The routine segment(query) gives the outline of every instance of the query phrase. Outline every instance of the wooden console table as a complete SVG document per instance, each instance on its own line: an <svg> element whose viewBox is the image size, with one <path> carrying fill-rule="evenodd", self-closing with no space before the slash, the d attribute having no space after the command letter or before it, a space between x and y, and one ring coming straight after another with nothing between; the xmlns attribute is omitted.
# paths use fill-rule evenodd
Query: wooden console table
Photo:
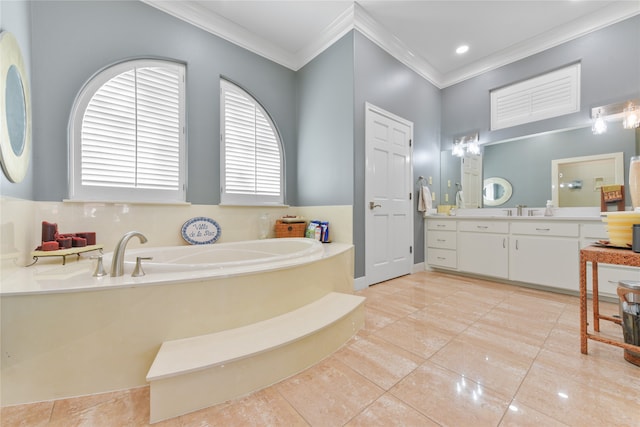
<svg viewBox="0 0 640 427"><path fill-rule="evenodd" d="M629 250L594 246L590 246L580 250L580 326L581 352L587 355L587 340L590 339L619 347L636 352L640 352L640 346L633 345L592 334L588 332L587 311L587 262L591 262L592 270L592 292L593 314L593 325L595 333L600 331L600 319L606 320L621 324L621 319L599 314L598 286L598 263L640 267L640 254Z"/></svg>

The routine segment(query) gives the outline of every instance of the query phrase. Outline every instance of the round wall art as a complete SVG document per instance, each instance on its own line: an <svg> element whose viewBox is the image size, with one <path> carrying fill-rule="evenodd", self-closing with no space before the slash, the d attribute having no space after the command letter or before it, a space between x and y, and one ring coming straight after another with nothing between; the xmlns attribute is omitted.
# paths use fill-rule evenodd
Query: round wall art
<svg viewBox="0 0 640 427"><path fill-rule="evenodd" d="M23 181L27 171L31 154L31 110L29 84L23 59L18 43L12 33L4 31L0 33L0 140L0 159L4 173L9 181L16 183Z"/></svg>

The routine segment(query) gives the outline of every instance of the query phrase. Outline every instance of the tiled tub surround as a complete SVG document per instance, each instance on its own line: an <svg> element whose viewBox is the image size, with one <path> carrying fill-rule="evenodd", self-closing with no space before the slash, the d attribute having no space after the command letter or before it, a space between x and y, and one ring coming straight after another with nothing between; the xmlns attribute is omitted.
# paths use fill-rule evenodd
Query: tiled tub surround
<svg viewBox="0 0 640 427"><path fill-rule="evenodd" d="M150 274L141 278L133 278L128 274L121 277L92 278L93 262L84 256L77 261L70 258L64 267L60 261L44 260L31 267L3 269L1 308L2 348L2 405L39 401L129 388L146 384L145 377L161 343L168 340L203 334L247 324L287 312L333 291L348 293L353 292L353 247L349 244L336 243L322 246L324 254L319 260L269 271L208 278L205 271ZM179 228L171 232L179 236ZM158 217L147 222L158 222ZM192 210L188 216L197 216Z"/></svg>
<svg viewBox="0 0 640 427"><path fill-rule="evenodd" d="M579 303L576 297L437 272L422 272L376 285L355 294L366 296L366 325L361 332L336 353L301 373L256 393L154 425L160 427L233 426L458 426L609 426L640 426L640 395L639 368L625 361L621 349L596 342L590 344L588 355L581 355L579 341ZM149 423L149 387L142 387L112 393L2 408L2 427L82 425L95 427L144 426ZM602 332L618 338L622 336L620 327L606 322ZM605 303L600 310L610 314L617 313L618 305Z"/></svg>
<svg viewBox="0 0 640 427"><path fill-rule="evenodd" d="M106 203L37 202L0 196L0 254L2 262L2 273L18 266L24 266L32 261L30 254L41 242L41 221L57 223L59 230L70 232L93 231L97 232L97 243L104 245L104 252L111 252L120 238L127 232L134 230L142 232L149 240L144 246L170 246L187 244L181 236L181 227L189 219L202 216L212 218L220 225L222 232L218 242L229 242L259 239L259 219L262 214L268 214L272 223L283 215L299 215L309 219L322 219L330 222L332 242L352 243L352 206L270 207L251 207L189 204L177 205ZM136 239L129 242L129 247L142 246Z"/></svg>

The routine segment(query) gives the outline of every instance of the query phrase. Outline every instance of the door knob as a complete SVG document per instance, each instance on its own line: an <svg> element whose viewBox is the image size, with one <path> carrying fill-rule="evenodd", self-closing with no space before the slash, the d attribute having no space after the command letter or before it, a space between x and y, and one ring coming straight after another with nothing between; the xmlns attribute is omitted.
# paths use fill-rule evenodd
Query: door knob
<svg viewBox="0 0 640 427"><path fill-rule="evenodd" d="M382 206L378 204L374 204L373 200L372 202L371 200L369 203L369 208L372 210L377 207L381 207Z"/></svg>

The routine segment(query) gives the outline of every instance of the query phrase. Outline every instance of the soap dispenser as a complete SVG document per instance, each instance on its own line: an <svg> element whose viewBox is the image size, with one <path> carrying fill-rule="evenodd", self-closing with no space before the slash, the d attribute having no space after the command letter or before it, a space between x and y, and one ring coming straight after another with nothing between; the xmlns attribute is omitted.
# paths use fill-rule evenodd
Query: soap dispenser
<svg viewBox="0 0 640 427"><path fill-rule="evenodd" d="M544 215L547 216L553 216L553 205L551 200L547 200L546 205L546 207Z"/></svg>

